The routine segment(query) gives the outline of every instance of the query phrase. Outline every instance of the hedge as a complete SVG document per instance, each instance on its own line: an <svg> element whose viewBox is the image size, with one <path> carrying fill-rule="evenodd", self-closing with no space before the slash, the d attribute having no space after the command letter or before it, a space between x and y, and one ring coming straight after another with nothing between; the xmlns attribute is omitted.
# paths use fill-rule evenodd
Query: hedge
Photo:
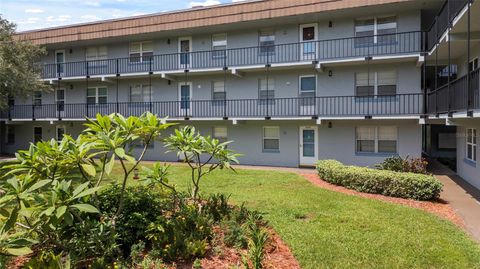
<svg viewBox="0 0 480 269"><path fill-rule="evenodd" d="M372 169L367 167L347 166L336 160L323 160L317 162L316 168L321 179L333 184L356 190L362 192L380 194L387 196L398 197L419 200L433 200L438 198L443 187L442 183L438 181L435 177L428 175Z"/></svg>

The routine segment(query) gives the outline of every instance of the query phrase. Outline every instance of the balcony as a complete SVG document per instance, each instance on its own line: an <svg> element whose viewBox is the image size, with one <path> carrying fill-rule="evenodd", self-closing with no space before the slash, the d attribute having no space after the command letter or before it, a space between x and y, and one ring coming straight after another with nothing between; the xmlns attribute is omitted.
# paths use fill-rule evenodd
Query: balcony
<svg viewBox="0 0 480 269"><path fill-rule="evenodd" d="M94 117L97 113L104 114L119 113L125 116L140 115L146 111L150 111L162 117L167 116L174 119L244 119L263 118L267 119L274 118L284 119L295 118L322 118L395 117L416 116L423 115L423 94L400 94L385 96L368 96L364 97L350 96L311 97L305 98L300 97L288 98L260 99L204 100L180 101L166 101L135 103L78 104L15 105L1 113L1 118L7 120L78 120L87 117Z"/></svg>
<svg viewBox="0 0 480 269"><path fill-rule="evenodd" d="M148 74L166 72L190 70L221 70L225 68L254 67L264 67L268 65L293 65L299 63L310 64L320 62L346 59L396 55L409 55L423 53L423 32L404 32L394 34L336 39L284 44L230 49L224 50L166 54L143 57L130 57L91 61L70 62L58 64L45 64L40 66L42 79L73 78L83 78L95 76L115 76L125 74Z"/></svg>
<svg viewBox="0 0 480 269"><path fill-rule="evenodd" d="M476 109L480 109L480 99L479 92L480 78L479 73L480 69L474 70L468 75L463 76L452 81L427 94L428 105L427 114L441 114L475 110Z"/></svg>
<svg viewBox="0 0 480 269"><path fill-rule="evenodd" d="M427 43L428 41L427 48L430 52L434 47L440 40L442 36L451 24L455 18L460 12L467 4L470 0L446 0L440 10L435 19L433 23L427 32Z"/></svg>

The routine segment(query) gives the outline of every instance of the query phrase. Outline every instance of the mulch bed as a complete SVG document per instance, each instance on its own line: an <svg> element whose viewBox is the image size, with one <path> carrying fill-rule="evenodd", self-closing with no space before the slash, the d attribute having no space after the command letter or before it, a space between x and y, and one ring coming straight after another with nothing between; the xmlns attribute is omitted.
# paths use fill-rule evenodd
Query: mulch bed
<svg viewBox="0 0 480 269"><path fill-rule="evenodd" d="M348 189L344 187L331 184L320 179L318 175L314 174L299 174L315 185L322 188L351 195L359 196L366 198L379 200L408 206L414 208L421 209L434 214L452 222L461 228L465 228L465 224L463 220L448 203L440 199L436 201L419 201L415 200L392 197L385 196L378 194L363 193L354 190Z"/></svg>

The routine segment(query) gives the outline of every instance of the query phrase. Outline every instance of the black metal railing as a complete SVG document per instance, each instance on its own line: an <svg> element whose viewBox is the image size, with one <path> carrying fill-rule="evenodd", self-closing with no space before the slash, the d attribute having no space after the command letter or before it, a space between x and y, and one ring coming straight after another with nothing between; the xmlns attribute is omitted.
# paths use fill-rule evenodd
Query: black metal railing
<svg viewBox="0 0 480 269"><path fill-rule="evenodd" d="M154 113L162 117L179 118L245 118L272 117L276 118L307 117L326 117L375 116L418 115L423 114L423 93L402 94L383 96L367 96L361 97L353 96L297 97L289 98L257 99L198 100L184 101L162 101L135 103L76 104L15 105L2 112L1 117L5 119L21 120L40 119L82 119L86 117L94 117L97 113L104 114L119 113L125 116L134 115L138 116L147 111Z"/></svg>
<svg viewBox="0 0 480 269"><path fill-rule="evenodd" d="M427 32L427 47L430 51L438 42L441 37L445 32L459 13L467 4L471 0L446 0L440 10L431 26Z"/></svg>
<svg viewBox="0 0 480 269"><path fill-rule="evenodd" d="M131 73L142 73L178 70L187 70L232 67L289 63L321 61L335 59L415 53L419 53L425 50L422 46L424 38L423 32L416 31L363 37L355 37L283 44L268 46L260 46L219 50L202 51L185 53L177 53L138 57L128 57L102 60L71 62L39 65L43 79L63 77L82 77L100 75L109 75Z"/></svg>
<svg viewBox="0 0 480 269"><path fill-rule="evenodd" d="M479 92L480 78L479 73L480 69L477 68L468 74L454 80L449 83L451 84L446 84L431 92L427 93L428 106L427 112L430 114L438 114L465 111L476 109L480 109L480 97Z"/></svg>

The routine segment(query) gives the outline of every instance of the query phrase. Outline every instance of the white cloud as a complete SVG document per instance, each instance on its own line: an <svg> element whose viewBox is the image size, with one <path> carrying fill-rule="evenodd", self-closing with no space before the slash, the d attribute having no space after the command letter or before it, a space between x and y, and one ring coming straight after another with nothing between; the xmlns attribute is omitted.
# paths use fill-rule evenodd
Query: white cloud
<svg viewBox="0 0 480 269"><path fill-rule="evenodd" d="M101 18L95 15L83 15L79 17L83 20L93 21L96 20L101 20Z"/></svg>
<svg viewBox="0 0 480 269"><path fill-rule="evenodd" d="M44 10L36 8L28 8L30 9L25 9L25 13L35 13L35 14L39 13L43 13L44 11Z"/></svg>
<svg viewBox="0 0 480 269"><path fill-rule="evenodd" d="M190 7L207 6L217 5L221 3L220 1L216 0L206 0L203 2L198 2L194 1L189 3L189 7L192 8Z"/></svg>

